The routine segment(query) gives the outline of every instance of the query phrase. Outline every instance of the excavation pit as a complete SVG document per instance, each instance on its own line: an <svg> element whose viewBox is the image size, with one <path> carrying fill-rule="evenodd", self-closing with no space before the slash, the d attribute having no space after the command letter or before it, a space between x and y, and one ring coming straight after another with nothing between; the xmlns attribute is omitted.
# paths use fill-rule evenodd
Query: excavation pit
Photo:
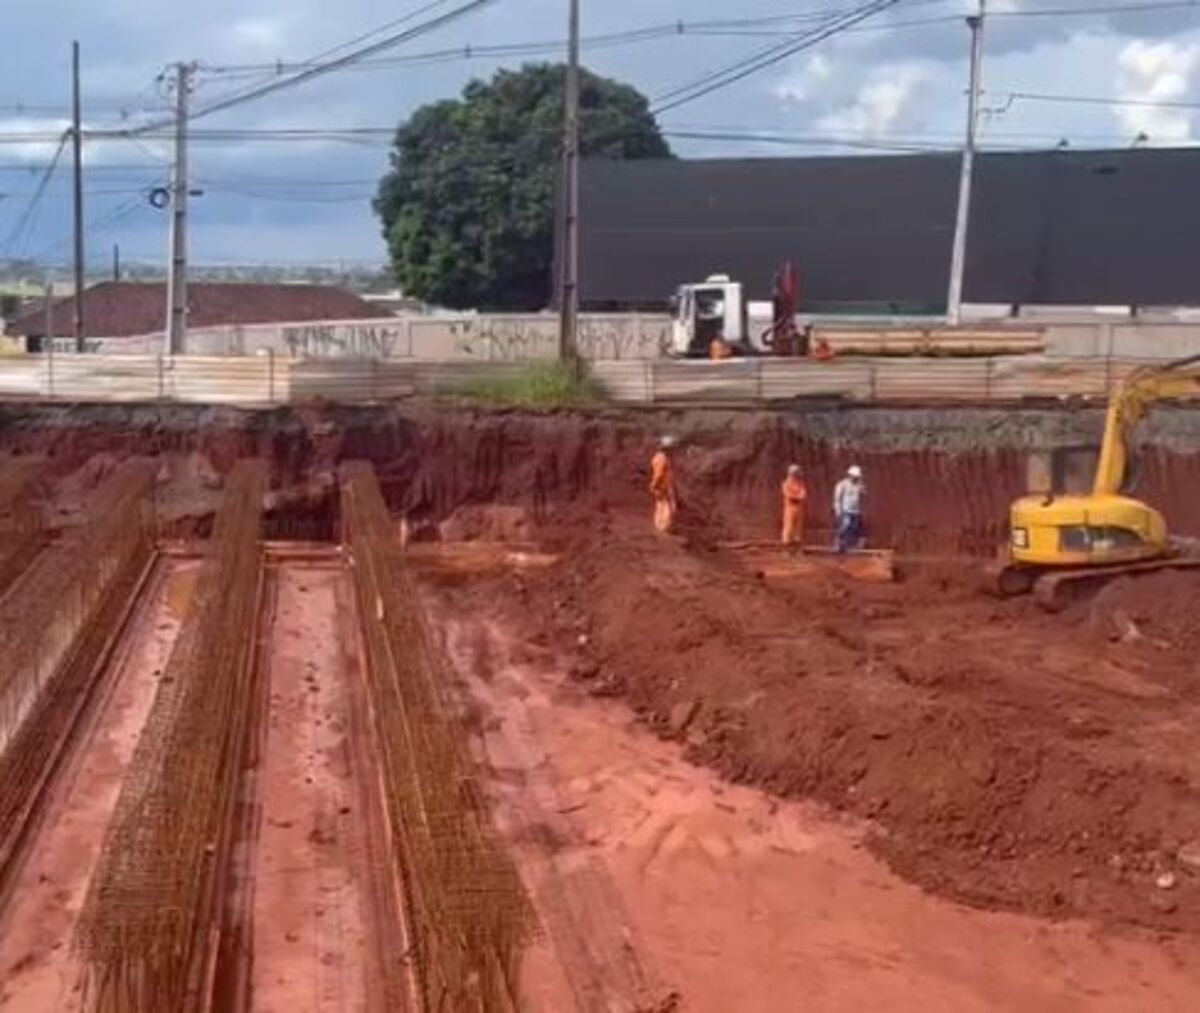
<svg viewBox="0 0 1200 1013"><path fill-rule="evenodd" d="M1004 539L1004 509L1042 459L1086 443L1100 422L1088 414L824 411L760 415L528 415L379 408L306 413L33 406L2 411L0 452L46 459L42 539L0 596L21 595L26 572L88 516L89 499L128 457L151 456L160 537L149 576L137 586L44 790L0 906L0 1009L86 1009L76 928L90 880L181 625L197 604L196 576L235 461L262 456L271 470L258 547L262 589L253 619L252 701L228 825L231 838L214 963L195 1001L209 1008L418 1008L439 972L469 991L471 974L423 958L415 946L438 892L406 875L444 876L397 833L386 778L403 775L379 740L378 626L418 619L441 672L431 697L442 745L470 758L455 797L518 876L533 924L479 921L481 953L509 954L489 964L525 1009L768 1009L789 990L823 1009L861 1009L886 993L893 1008L1053 1007L1191 1009L1200 1001L1200 880L1190 859L1200 835L1200 686L1194 669L1200 582L1184 574L1114 588L1057 616L979 593L976 573ZM807 471L813 537L824 537L832 482L854 461L867 471L870 544L893 551L902 582L874 581L776 548L779 477L793 459ZM1143 459L1141 497L1163 505L1174 530L1190 535L1200 483L1200 416L1166 411ZM680 532L669 539L653 534L645 484L648 455L662 430L679 433ZM378 481L388 516L369 550L349 536L344 467L366 461ZM361 589L378 550L405 573L406 604Z"/></svg>

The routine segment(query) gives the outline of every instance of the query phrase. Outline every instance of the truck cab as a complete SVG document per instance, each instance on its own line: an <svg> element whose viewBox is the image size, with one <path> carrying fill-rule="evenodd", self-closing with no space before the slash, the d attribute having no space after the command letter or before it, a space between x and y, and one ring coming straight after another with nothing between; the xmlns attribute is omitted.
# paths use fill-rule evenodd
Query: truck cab
<svg viewBox="0 0 1200 1013"><path fill-rule="evenodd" d="M748 309L742 284L732 281L728 275L711 275L704 283L680 285L672 299L672 355L679 357L708 357L711 341L719 337L735 350L744 354L749 351Z"/></svg>

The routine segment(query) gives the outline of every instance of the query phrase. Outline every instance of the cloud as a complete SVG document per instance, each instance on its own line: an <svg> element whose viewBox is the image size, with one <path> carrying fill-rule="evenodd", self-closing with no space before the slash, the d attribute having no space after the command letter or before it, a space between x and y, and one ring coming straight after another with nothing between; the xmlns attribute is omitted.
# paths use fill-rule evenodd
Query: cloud
<svg viewBox="0 0 1200 1013"><path fill-rule="evenodd" d="M281 21L277 19L267 18L251 18L238 21L230 28L230 38L238 49L254 51L260 53L278 54L283 50L285 35Z"/></svg>
<svg viewBox="0 0 1200 1013"><path fill-rule="evenodd" d="M785 104L797 104L812 100L817 89L832 77L834 70L831 60L824 54L818 53L808 58L801 69L778 82L772 89L774 96Z"/></svg>
<svg viewBox="0 0 1200 1013"><path fill-rule="evenodd" d="M1185 100L1191 91L1195 72L1200 64L1200 43L1184 44L1170 41L1152 42L1134 38L1118 54L1117 94L1120 99L1143 102L1168 102ZM1193 123L1191 110L1144 106L1120 106L1114 108L1114 114L1119 123L1132 134L1145 133L1154 143L1182 143L1193 141Z"/></svg>
<svg viewBox="0 0 1200 1013"><path fill-rule="evenodd" d="M42 118L54 133L69 99L69 38L78 37L83 44L85 119L97 127L160 119L167 101L153 82L168 62L196 59L211 66L306 58L424 5L422 0L338 0L332 21L329 0L213 0L191 5L149 0L40 0L6 5L5 36L21 40L20 52L0 66L0 115L16 115L15 103L43 108L23 118ZM890 132L898 140L942 146L960 142L969 36L962 18L979 0L947 0L939 4L901 3L861 26L666 117L665 122L711 128L733 124L751 131L791 131L798 137L836 129L866 138ZM1173 74L1200 89L1192 48L1200 45L1199 6L1176 12L1160 9L1063 17L991 17L985 33L985 104L1002 106L1009 91L1111 96L1158 97ZM422 103L457 94L468 80L518 59L461 61L332 75L216 115L196 127L393 125ZM379 256L383 247L369 205L256 200L213 188L197 205L193 241L208 256L325 256L331 231L340 255ZM250 177L292 180L322 197L326 181L373 178L386 169L386 146L198 139L191 149L194 175L221 183ZM1187 111L1124 107L1121 119L1106 105L1021 101L988 124L987 143L1030 147L1066 136L1078 147L1121 145L1142 128L1159 143L1193 135ZM598 72L628 81L651 95L763 49L779 36L683 34L625 46L587 48L585 62ZM470 45L562 38L566 26L563 0L501 0L468 19L398 49L397 54ZM777 16L789 6L779 0L608 0L584 5L584 34L603 35L649 24L729 19ZM89 187L98 190L160 183L170 140L89 143ZM14 139L0 146L0 188L26 193L55 145ZM723 140L678 141L680 155L805 154L828 147L750 146ZM43 225L56 235L69 233L69 161L65 158L41 210ZM150 211L119 220L112 238L139 238L144 254L161 256L163 219ZM247 79L203 75L194 100L197 107L245 87ZM1087 6L1083 0L987 0L990 11ZM0 236L10 229L23 204L13 199L0 202ZM97 193L88 215L100 217L127 197ZM1164 43L1165 63L1146 72L1147 55ZM1143 47L1126 67L1118 57L1136 39ZM0 122L0 132L26 131L42 124ZM258 215L268 215L270 236L257 232Z"/></svg>
<svg viewBox="0 0 1200 1013"><path fill-rule="evenodd" d="M17 163L44 164L52 157L59 146L58 138L70 127L69 120L22 117L9 118L0 118L0 136L10 134L15 136L28 135L37 135L36 139L20 142L5 142L0 150L6 159Z"/></svg>
<svg viewBox="0 0 1200 1013"><path fill-rule="evenodd" d="M930 79L930 71L918 64L898 64L875 72L869 81L861 86L852 102L821 117L817 122L818 129L839 133L847 133L867 139L878 139L898 129L909 128L915 125L924 90Z"/></svg>

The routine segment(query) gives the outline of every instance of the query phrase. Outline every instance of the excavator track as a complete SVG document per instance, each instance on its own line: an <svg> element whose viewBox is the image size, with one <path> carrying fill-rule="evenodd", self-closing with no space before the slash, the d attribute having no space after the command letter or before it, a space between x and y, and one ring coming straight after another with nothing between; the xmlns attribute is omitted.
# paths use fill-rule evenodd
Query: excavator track
<svg viewBox="0 0 1200 1013"><path fill-rule="evenodd" d="M1050 612L1060 612L1075 602L1082 600L1094 594L1106 584L1123 576L1139 576L1167 570L1200 570L1200 558L1189 557L1154 560L1138 563L1041 573L1033 582L1033 596L1041 607Z"/></svg>

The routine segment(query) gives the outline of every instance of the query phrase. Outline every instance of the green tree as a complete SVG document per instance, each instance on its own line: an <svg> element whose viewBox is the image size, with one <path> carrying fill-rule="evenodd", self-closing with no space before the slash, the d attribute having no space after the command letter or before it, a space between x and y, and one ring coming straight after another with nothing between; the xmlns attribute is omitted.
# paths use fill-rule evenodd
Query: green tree
<svg viewBox="0 0 1200 1013"><path fill-rule="evenodd" d="M407 294L447 308L541 309L551 301L556 178L561 158L561 128L564 105L565 71L563 65L541 64L500 71L489 81L472 81L459 99L436 102L420 108L398 129L389 173L382 179L375 205L390 252L396 279ZM643 94L630 86L583 71L581 78L581 150L584 156L623 159L671 157Z"/></svg>

